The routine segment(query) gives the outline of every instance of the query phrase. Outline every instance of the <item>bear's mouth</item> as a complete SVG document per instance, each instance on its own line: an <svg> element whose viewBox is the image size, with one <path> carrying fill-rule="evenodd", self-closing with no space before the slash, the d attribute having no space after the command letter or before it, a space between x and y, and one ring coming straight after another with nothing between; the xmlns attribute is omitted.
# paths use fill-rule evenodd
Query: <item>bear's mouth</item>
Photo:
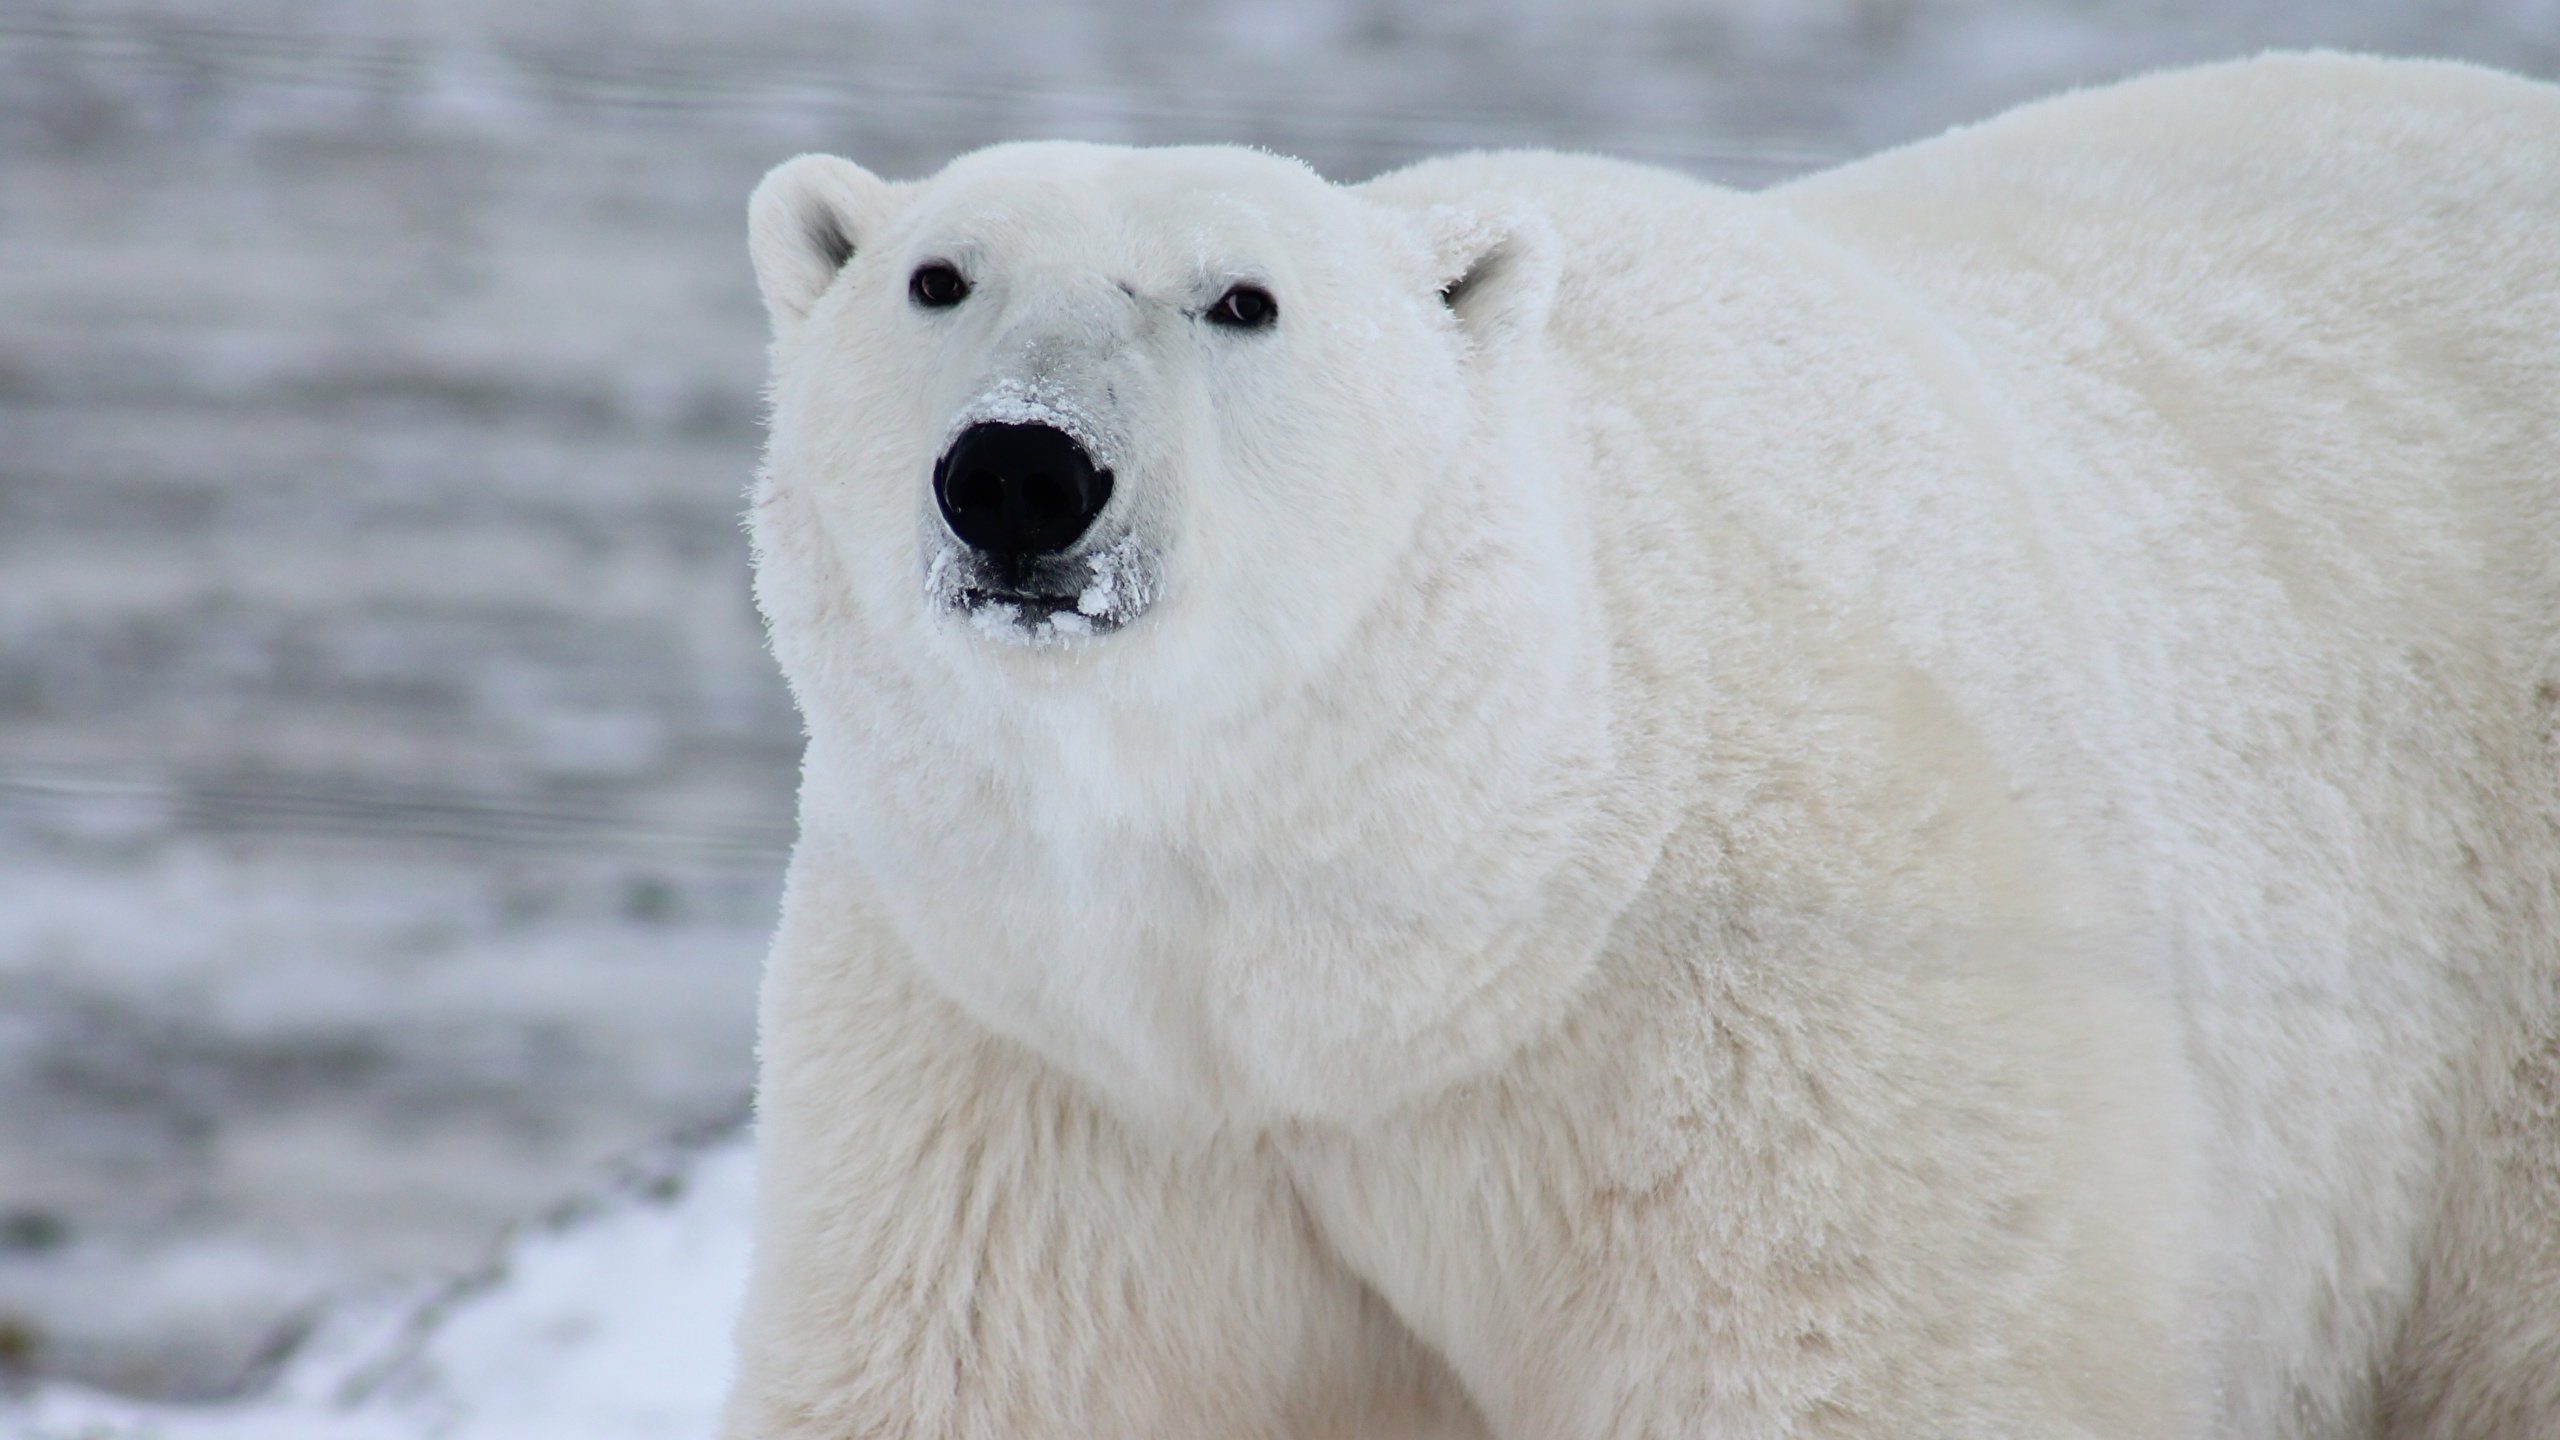
<svg viewBox="0 0 2560 1440"><path fill-rule="evenodd" d="M926 579L926 592L939 608L964 617L982 635L1012 643L1041 644L1105 635L1125 627L1151 605L1155 597L1154 569L1134 532L1125 531L1110 542L1071 556L1001 557L958 544L944 544L932 558Z"/></svg>

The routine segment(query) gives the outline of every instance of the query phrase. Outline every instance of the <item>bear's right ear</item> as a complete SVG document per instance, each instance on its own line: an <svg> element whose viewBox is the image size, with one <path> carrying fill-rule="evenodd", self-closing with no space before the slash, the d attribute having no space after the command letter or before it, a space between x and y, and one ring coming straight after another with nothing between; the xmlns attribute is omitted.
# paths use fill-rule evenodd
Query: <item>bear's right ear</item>
<svg viewBox="0 0 2560 1440"><path fill-rule="evenodd" d="M796 328L842 269L896 211L906 187L889 184L847 160L824 154L805 154L777 166L760 182L749 202L749 251L762 296L778 336Z"/></svg>
<svg viewBox="0 0 2560 1440"><path fill-rule="evenodd" d="M1487 192L1458 203L1432 204L1420 216L1431 249L1430 271L1435 292L1479 350L1498 348L1543 329L1558 282L1561 247L1551 223L1534 204L1517 197Z"/></svg>

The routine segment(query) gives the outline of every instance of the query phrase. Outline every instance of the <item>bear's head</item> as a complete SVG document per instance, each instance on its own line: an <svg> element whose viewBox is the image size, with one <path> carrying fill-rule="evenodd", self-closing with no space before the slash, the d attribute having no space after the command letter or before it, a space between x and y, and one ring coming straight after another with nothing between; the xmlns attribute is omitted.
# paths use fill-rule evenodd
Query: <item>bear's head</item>
<svg viewBox="0 0 2560 1440"><path fill-rule="evenodd" d="M791 469L826 511L873 625L932 624L994 646L1071 651L1157 610L1190 617L1231 645L1307 655L1335 642L1386 580L1428 500L1424 487L1480 426L1467 363L1493 339L1534 332L1550 289L1531 215L1446 208L1423 215L1370 203L1277 156L1220 148L1143 151L1036 143L975 153L924 185L888 185L840 158L808 155L776 169L751 202L751 250L776 333L775 460L823 459Z"/></svg>
<svg viewBox="0 0 2560 1440"><path fill-rule="evenodd" d="M1134 1103L1288 1115L1363 1106L1481 1057L1486 1031L1461 1009L1509 1004L1507 956L1551 931L1552 881L1578 865L1606 766L1606 654L1545 335L1558 269L1556 236L1532 205L1492 195L1436 202L1330 185L1295 161L1231 148L1145 150L1047 142L994 148L916 184L890 184L836 157L804 156L773 171L751 201L751 253L775 331L771 445L755 508L759 597L809 728L802 863L847 866L927 974L967 1010Z"/></svg>

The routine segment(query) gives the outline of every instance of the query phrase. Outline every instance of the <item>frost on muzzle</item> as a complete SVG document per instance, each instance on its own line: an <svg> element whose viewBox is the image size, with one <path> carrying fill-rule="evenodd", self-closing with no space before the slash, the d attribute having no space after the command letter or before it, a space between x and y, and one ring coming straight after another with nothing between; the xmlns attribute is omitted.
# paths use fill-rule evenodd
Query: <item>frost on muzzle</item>
<svg viewBox="0 0 2560 1440"><path fill-rule="evenodd" d="M1154 596L1135 532L1097 533L1097 522L1110 503L1114 486L1112 471L1097 464L1083 443L1053 424L986 421L968 426L935 464L932 486L946 541L933 554L926 580L928 594L991 637L1028 643L1108 633L1137 618Z"/></svg>

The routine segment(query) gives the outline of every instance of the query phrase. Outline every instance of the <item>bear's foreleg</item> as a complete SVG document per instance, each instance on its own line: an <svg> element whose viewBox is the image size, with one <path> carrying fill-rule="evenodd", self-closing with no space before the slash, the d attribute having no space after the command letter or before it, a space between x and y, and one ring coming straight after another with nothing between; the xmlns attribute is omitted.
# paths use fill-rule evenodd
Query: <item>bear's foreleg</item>
<svg viewBox="0 0 2560 1440"><path fill-rule="evenodd" d="M1633 952L1615 958L1581 1011L1511 1067L1376 1126L1296 1136L1289 1148L1310 1206L1343 1256L1449 1364L1498 1437L1964 1437L1969 1440L2193 1435L2199 1400L2182 1325L2190 1193L2180 1171L2165 1022L2146 1021L2141 996L2078 986L2034 955L2001 957L1998 937L1943 952L1849 947L1776 919L1750 945L1699 936L1712 961Z"/></svg>
<svg viewBox="0 0 2560 1440"><path fill-rule="evenodd" d="M1042 1061L984 1031L902 971L894 941L837 888L796 884L768 977L758 1253L739 1337L740 1368L722 1428L726 1440L978 1440L1307 1437L1469 1435L1473 1425L1442 1373L1317 1239L1276 1164L1251 1141L1160 1144L1115 1122Z"/></svg>

